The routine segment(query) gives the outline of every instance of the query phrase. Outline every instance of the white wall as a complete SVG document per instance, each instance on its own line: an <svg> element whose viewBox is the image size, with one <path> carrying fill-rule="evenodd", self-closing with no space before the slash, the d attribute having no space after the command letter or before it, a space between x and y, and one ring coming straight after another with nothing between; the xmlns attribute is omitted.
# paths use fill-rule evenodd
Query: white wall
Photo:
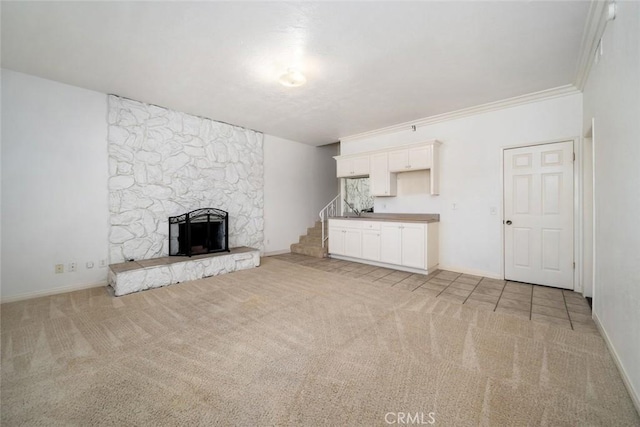
<svg viewBox="0 0 640 427"><path fill-rule="evenodd" d="M7 70L2 70L2 91L1 208L2 250L0 294L3 300L84 287L106 281L107 269L99 267L99 260L108 260L108 207L107 96L103 94ZM315 147L271 136L264 135L264 187L265 253L284 251L312 226L320 209L338 192L333 155L337 155L337 145ZM66 273L54 274L54 265L64 263ZM66 272L71 261L77 262L78 272ZM92 269L86 269L86 261L95 262Z"/></svg>
<svg viewBox="0 0 640 427"><path fill-rule="evenodd" d="M339 191L335 161L332 157L337 155L337 144L320 147L315 147L265 134L264 145L264 181L265 253L270 254L288 251L291 243L297 243L300 235L305 234L307 228L313 226L318 219L318 213Z"/></svg>
<svg viewBox="0 0 640 427"><path fill-rule="evenodd" d="M107 186L106 96L102 94L10 71L2 70L2 273L1 294L3 298L23 294L52 291L58 288L106 281L107 269L99 267L99 260L107 258L108 207ZM65 263L65 274L54 274L54 264ZM77 272L67 272L68 264L74 260L78 265ZM92 269L85 268L87 260L95 263Z"/></svg>
<svg viewBox="0 0 640 427"><path fill-rule="evenodd" d="M2 89L3 86L2 81L2 77L4 72L0 67L0 297L1 299L2 281L2 224L2 186L2 139L2 101L1 103L3 90Z"/></svg>
<svg viewBox="0 0 640 427"><path fill-rule="evenodd" d="M435 139L441 140L441 183L439 196L428 195L427 172L417 172L398 175L398 197L376 198L375 212L400 212L437 213L441 214L440 231L440 267L494 277L502 277L501 198L502 194L501 173L502 148L513 145L571 139L580 136L582 132L582 94L576 94L480 114L417 128L415 132L409 130L348 141L341 144L341 154L350 154ZM498 211L495 215L489 214L492 206Z"/></svg>
<svg viewBox="0 0 640 427"><path fill-rule="evenodd" d="M584 91L585 130L590 126L591 118L595 118L594 141L595 146L596 266L594 289L594 313L606 335L635 394L636 404L640 407L640 183L640 2L617 2L617 15L615 20L608 23L603 39L603 54L598 64L594 64Z"/></svg>

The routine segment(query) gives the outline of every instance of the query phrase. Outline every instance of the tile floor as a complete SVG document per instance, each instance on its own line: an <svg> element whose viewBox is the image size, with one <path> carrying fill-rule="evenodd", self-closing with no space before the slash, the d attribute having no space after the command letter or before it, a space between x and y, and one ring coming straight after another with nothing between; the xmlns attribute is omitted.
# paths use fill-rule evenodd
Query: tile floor
<svg viewBox="0 0 640 427"><path fill-rule="evenodd" d="M410 273L376 266L329 258L316 258L298 254L275 255L274 258L322 270L369 281L376 286L391 287L417 293L425 293L454 302L492 311L509 314L540 322L549 323L579 331L599 334L591 316L591 310L585 298L576 292L542 286L499 280L442 270L437 270L428 275Z"/></svg>

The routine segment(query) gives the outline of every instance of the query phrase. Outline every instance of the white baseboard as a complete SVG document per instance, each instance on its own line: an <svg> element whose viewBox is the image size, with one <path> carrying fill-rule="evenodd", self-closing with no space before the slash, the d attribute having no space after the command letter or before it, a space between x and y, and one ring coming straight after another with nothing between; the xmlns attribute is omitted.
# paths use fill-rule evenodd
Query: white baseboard
<svg viewBox="0 0 640 427"><path fill-rule="evenodd" d="M281 250L269 252L266 252L262 255L266 257L271 256L279 255L283 254L290 253L290 250L288 249L284 250Z"/></svg>
<svg viewBox="0 0 640 427"><path fill-rule="evenodd" d="M611 354L621 376L624 384L632 400L638 414L640 414L640 394L636 391L627 374L616 351L609 338L609 337L595 312L594 312L592 317Z"/></svg>
<svg viewBox="0 0 640 427"><path fill-rule="evenodd" d="M45 290L30 292L1 298L0 303L7 303L41 297L54 295L64 293L80 290L98 287L107 286L107 282L103 281L86 284L64 286Z"/></svg>
<svg viewBox="0 0 640 427"><path fill-rule="evenodd" d="M449 266L441 264L437 267L441 270L445 270L459 273L472 275L477 276L481 276L493 279L503 280L504 278L503 276L490 272L480 270L470 269L465 268L456 266Z"/></svg>

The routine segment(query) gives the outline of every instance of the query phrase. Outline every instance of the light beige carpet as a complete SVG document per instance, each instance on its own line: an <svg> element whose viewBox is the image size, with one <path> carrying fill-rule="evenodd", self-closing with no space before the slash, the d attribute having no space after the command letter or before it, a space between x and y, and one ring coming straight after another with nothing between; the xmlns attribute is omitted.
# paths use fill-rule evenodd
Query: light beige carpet
<svg viewBox="0 0 640 427"><path fill-rule="evenodd" d="M260 268L115 298L102 288L2 305L1 342L2 346L1 425L151 425L388 425L385 421L397 421L397 413L423 414L426 422L431 414L438 425L470 426L565 425L638 426L640 420L601 337L454 304L430 295L385 287L273 259L264 259Z"/></svg>

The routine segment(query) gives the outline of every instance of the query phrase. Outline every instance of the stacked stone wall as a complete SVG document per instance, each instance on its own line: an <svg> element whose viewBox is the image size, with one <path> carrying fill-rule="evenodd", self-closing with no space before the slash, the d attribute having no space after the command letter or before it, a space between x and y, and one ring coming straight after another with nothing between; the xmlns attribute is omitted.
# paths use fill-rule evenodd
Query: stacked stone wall
<svg viewBox="0 0 640 427"><path fill-rule="evenodd" d="M264 237L263 201L263 135L258 132L171 110L115 96L108 96L109 116L108 148L109 152L110 263L156 258L168 255L168 217L178 215L200 208L215 207L229 212L229 247L247 246L262 250Z"/></svg>

